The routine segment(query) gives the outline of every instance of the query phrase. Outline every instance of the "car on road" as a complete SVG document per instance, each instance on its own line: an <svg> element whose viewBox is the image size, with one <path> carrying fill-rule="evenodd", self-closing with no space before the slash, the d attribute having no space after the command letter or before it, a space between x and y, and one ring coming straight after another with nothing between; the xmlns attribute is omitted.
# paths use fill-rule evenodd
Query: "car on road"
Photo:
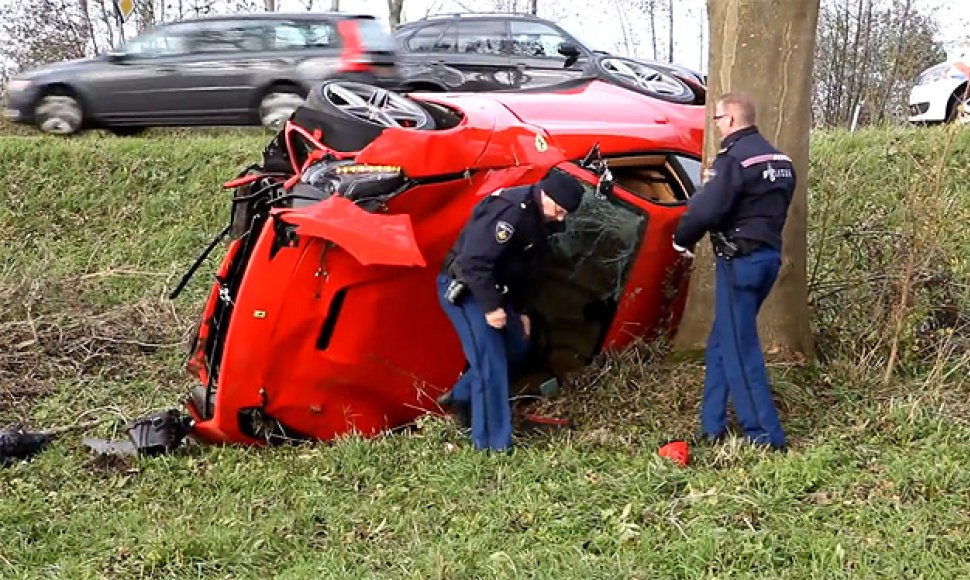
<svg viewBox="0 0 970 580"><path fill-rule="evenodd" d="M599 78L651 96L679 103L703 104L706 93L704 75L674 64L627 58L595 50L554 22L536 16L504 13L464 13L432 16L403 24L393 32L400 45L402 90L443 91L469 91L534 89L581 78Z"/></svg>
<svg viewBox="0 0 970 580"><path fill-rule="evenodd" d="M122 135L133 134L152 126L231 125L263 125L277 129L302 102L312 86L328 78L343 78L390 86L398 84L394 41L385 27L371 16L336 13L260 13L202 18L161 25L130 40L121 50L93 58L52 64L24 72L9 81L5 116L16 122L34 125L44 132L66 135L90 128L104 128Z"/></svg>
<svg viewBox="0 0 970 580"><path fill-rule="evenodd" d="M438 302L435 280L444 258L476 203L497 189L536 182L550 170L577 180L587 192L581 206L550 239L551 254L540 268L534 297L527 309L533 321L532 356L514 388L520 393L583 368L605 349L620 349L642 338L669 337L678 324L686 296L689 262L672 249L671 238L687 199L698 186L705 116L703 106L673 103L595 79L580 79L538 91L491 93L398 93L362 83L330 80L317 87L263 151L262 159L225 185L233 190L228 249L217 272L189 352L188 368L200 383L185 399L194 435L205 441L257 444L268 441L329 440L351 432L367 436L407 425L424 413L441 413L435 399L454 384L466 364L458 338Z"/></svg>
<svg viewBox="0 0 970 580"><path fill-rule="evenodd" d="M968 79L970 79L970 58L957 58L932 67L922 72L911 90L909 100L909 121L913 123L929 123L952 122L963 124L970 124L970 95L968 95Z"/></svg>

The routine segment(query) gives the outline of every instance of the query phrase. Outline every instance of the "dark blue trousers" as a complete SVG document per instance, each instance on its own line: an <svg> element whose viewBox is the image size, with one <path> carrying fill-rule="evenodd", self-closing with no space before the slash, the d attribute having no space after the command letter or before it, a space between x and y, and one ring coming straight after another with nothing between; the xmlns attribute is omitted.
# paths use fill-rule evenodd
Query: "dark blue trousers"
<svg viewBox="0 0 970 580"><path fill-rule="evenodd" d="M512 428L509 387L510 381L510 370L526 356L529 346L518 314L507 309L507 323L505 329L499 330L488 325L482 307L468 291L456 306L445 299L444 294L451 280L448 276L441 274L437 279L439 301L459 336L469 366L452 389L452 398L456 401L470 405L472 443L478 449L506 450L512 444Z"/></svg>
<svg viewBox="0 0 970 580"><path fill-rule="evenodd" d="M748 255L731 259L717 258L715 284L715 318L706 348L706 370L701 410L701 421L704 434L712 438L725 433L727 404L729 395L744 434L753 442L780 448L786 446L785 435L778 418L768 383L763 354L757 330L757 314L777 277L780 265L780 254L777 249L762 248Z"/></svg>

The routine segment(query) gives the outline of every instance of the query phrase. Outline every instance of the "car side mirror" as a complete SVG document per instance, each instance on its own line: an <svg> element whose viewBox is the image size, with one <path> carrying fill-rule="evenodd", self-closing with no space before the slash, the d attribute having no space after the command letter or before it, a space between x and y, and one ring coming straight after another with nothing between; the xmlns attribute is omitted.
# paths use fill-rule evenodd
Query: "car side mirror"
<svg viewBox="0 0 970 580"><path fill-rule="evenodd" d="M578 58L581 54L578 46L571 42L566 41L559 44L558 49L559 54L568 58Z"/></svg>
<svg viewBox="0 0 970 580"><path fill-rule="evenodd" d="M567 58L563 68L567 68L571 66L578 60L581 55L581 51L577 45L571 42L566 41L559 44L558 49L559 54Z"/></svg>

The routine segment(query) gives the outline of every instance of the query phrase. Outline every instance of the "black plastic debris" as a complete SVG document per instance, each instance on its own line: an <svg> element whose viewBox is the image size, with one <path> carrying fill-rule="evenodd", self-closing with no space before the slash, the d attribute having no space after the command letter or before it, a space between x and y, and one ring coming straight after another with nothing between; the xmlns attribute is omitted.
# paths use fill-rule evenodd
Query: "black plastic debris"
<svg viewBox="0 0 970 580"><path fill-rule="evenodd" d="M184 439L192 430L193 420L176 409L169 410L148 414L134 421L129 427L128 432L132 444L139 454L152 456L173 451L180 446Z"/></svg>
<svg viewBox="0 0 970 580"><path fill-rule="evenodd" d="M24 425L10 425L0 429L0 465L6 465L19 460L28 459L42 450L50 443L59 436L69 432L91 428L101 423L103 421L94 421L55 429L40 431L29 431Z"/></svg>

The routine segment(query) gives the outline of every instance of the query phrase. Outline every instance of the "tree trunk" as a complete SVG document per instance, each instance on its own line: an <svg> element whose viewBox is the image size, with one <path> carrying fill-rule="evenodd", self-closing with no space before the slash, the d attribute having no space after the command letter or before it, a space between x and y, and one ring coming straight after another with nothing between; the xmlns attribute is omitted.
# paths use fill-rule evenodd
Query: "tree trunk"
<svg viewBox="0 0 970 580"><path fill-rule="evenodd" d="M264 10L267 12L276 12L276 0L264 0Z"/></svg>
<svg viewBox="0 0 970 580"><path fill-rule="evenodd" d="M656 0L647 0L647 7L650 24L652 47L652 59L656 61L657 59L657 42L656 19Z"/></svg>
<svg viewBox="0 0 970 580"><path fill-rule="evenodd" d="M669 41L668 46L668 62L674 62L674 4L673 0L668 0L668 37Z"/></svg>
<svg viewBox="0 0 970 580"><path fill-rule="evenodd" d="M537 15L537 4L538 0L530 0L530 7L529 12L533 15Z"/></svg>
<svg viewBox="0 0 970 580"><path fill-rule="evenodd" d="M330 11L334 12L338 12L340 9L340 0L331 0L330 7ZM308 10L312 10L312 2L309 7Z"/></svg>
<svg viewBox="0 0 970 580"><path fill-rule="evenodd" d="M392 29L396 28L400 23L404 0L388 0L389 16L389 24Z"/></svg>
<svg viewBox="0 0 970 580"><path fill-rule="evenodd" d="M814 348L808 316L806 269L807 182L813 53L820 0L774 0L771 11L765 10L763 0L708 0L708 21L710 25L708 124L705 134L705 167L709 167L718 147L718 139L711 120L716 98L728 91L744 91L756 99L758 127L767 139L793 159L798 177L798 185L789 212L784 234L782 264L778 279L762 310L759 320L759 333L766 350L788 357L814 358ZM676 339L676 346L682 349L695 349L703 346L712 323L714 308L712 252L708 243L701 243L693 271L686 312Z"/></svg>

